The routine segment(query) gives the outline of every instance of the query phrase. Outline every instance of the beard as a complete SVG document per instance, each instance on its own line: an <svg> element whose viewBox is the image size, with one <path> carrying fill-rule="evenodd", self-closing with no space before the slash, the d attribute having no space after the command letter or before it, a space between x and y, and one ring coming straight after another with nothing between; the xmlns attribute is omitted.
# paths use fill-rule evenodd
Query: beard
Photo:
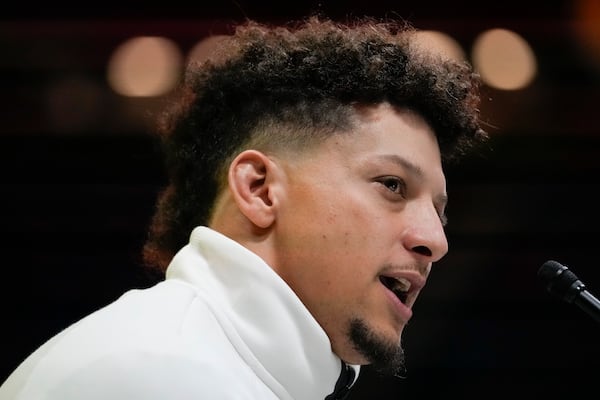
<svg viewBox="0 0 600 400"><path fill-rule="evenodd" d="M370 362L370 367L374 369L377 373L388 376L404 377L406 372L405 359L405 354L400 342L391 341L379 335L365 323L362 319L355 318L350 321L349 331L348 335L356 351L357 351Z"/></svg>

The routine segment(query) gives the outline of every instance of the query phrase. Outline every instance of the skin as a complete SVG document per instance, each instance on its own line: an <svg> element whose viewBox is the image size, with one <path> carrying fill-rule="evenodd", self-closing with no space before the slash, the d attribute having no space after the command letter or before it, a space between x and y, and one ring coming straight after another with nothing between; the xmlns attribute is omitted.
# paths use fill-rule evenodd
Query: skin
<svg viewBox="0 0 600 400"><path fill-rule="evenodd" d="M437 141L430 127L419 115L407 110L398 110L386 103L358 110L358 120L352 131L335 135L304 153L267 154L254 150L244 151L235 158L229 170L229 189L219 196L210 226L236 240L259 255L289 284L330 337L333 351L345 361L354 364L371 364L374 360L367 349L361 349L349 334L351 321L359 321L373 338L384 347L401 351L401 334L412 314L410 310L433 265L447 253L448 245L443 226L446 201L446 183ZM401 277L411 280L415 289L403 306L381 282L381 275Z"/></svg>

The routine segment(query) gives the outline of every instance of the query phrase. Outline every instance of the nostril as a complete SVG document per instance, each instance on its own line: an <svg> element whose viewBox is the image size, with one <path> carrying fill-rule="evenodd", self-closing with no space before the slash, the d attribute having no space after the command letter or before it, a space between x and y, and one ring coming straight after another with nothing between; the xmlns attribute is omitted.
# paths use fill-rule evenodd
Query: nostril
<svg viewBox="0 0 600 400"><path fill-rule="evenodd" d="M419 254L429 257L433 256L431 251L428 247L424 246L417 246L412 249L412 250Z"/></svg>

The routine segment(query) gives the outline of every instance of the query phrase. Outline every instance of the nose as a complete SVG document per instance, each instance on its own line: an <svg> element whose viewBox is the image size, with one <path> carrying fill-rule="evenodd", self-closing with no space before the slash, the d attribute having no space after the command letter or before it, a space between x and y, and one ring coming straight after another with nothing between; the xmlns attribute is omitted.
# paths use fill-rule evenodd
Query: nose
<svg viewBox="0 0 600 400"><path fill-rule="evenodd" d="M435 262L441 259L448 251L448 243L442 222L435 208L432 204L427 205L423 204L411 208L411 210L406 210L411 222L406 227L403 237L404 247L411 252L424 261L429 262Z"/></svg>

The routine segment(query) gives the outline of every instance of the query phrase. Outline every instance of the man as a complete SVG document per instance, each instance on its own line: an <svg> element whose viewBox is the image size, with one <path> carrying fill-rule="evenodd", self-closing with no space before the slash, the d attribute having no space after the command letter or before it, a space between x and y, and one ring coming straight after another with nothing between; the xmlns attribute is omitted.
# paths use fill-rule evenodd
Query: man
<svg viewBox="0 0 600 400"><path fill-rule="evenodd" d="M151 288L131 291L52 338L25 361L0 388L0 399L339 399L347 397L361 366L369 364L383 373L396 374L405 367L400 335L412 315L411 309L433 266L449 250L444 231L447 197L443 166L487 137L478 122L478 79L468 66L426 53L413 43L411 27L365 20L349 26L312 18L299 25L272 28L251 22L239 27L210 62L189 68L179 99L160 124L170 184L161 195L144 252L146 262L166 272L166 279Z"/></svg>

